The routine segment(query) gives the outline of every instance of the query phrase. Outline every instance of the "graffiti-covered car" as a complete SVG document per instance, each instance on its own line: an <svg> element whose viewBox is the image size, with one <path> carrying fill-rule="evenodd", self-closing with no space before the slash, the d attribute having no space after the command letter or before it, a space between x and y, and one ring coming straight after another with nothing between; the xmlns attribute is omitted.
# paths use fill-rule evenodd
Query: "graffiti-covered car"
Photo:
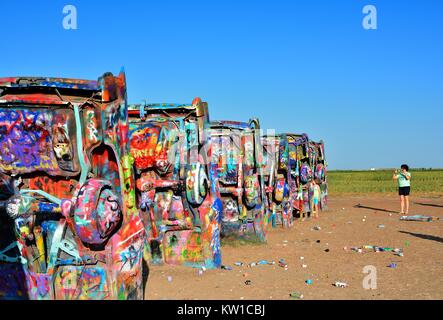
<svg viewBox="0 0 443 320"><path fill-rule="evenodd" d="M249 237L254 235L261 241L266 241L266 235L268 218L267 217L268 211L263 176L263 150L260 138L260 125L258 119L251 119L249 123L232 121L214 121L210 123L209 128L212 146L212 162L216 165L223 204L222 226L221 233L222 237L234 236Z"/></svg>
<svg viewBox="0 0 443 320"><path fill-rule="evenodd" d="M325 150L324 143L322 140L319 142L310 141L309 144L310 163L312 168L312 177L320 187L321 192L320 195L320 201L319 205L321 210L326 210L327 208L328 193L327 170L327 163L325 155Z"/></svg>
<svg viewBox="0 0 443 320"><path fill-rule="evenodd" d="M135 183L126 141L128 131L125 76L123 72L117 77L108 72L97 81L54 78L0 78L0 299L58 299L143 299L142 263L144 236L143 224L136 207L135 198Z"/></svg>
<svg viewBox="0 0 443 320"><path fill-rule="evenodd" d="M129 141L136 176L137 196L137 203L144 220L147 234L147 255L152 264L163 263L196 267L217 268L221 266L220 238L220 222L222 207L218 186L216 168L210 162L211 155L210 136L206 134L204 128L209 119L207 103L197 98L190 104L155 104L130 106L129 115L130 126Z"/></svg>
<svg viewBox="0 0 443 320"><path fill-rule="evenodd" d="M302 211L303 201L303 197L308 196L307 188L303 187L309 182L301 173L304 163L309 162L309 137L305 134L297 134L288 133L276 135L263 136L262 139L266 161L270 163L270 170L266 170L265 181L268 204L270 208L269 222L274 228L277 224L285 227L289 227L293 225L295 211Z"/></svg>

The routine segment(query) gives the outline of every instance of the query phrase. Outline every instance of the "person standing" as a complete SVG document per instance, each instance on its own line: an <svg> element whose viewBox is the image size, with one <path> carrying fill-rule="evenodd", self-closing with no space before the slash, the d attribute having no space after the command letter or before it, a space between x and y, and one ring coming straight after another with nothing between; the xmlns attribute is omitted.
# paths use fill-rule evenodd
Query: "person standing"
<svg viewBox="0 0 443 320"><path fill-rule="evenodd" d="M405 164L402 164L400 170L395 170L393 176L393 180L397 180L401 205L401 214L408 214L409 210L409 199L411 184L411 174L409 171L409 166Z"/></svg>
<svg viewBox="0 0 443 320"><path fill-rule="evenodd" d="M314 219L318 219L319 217L319 204L320 200L321 190L319 186L316 182L314 178L311 182L311 190L312 198L311 207L311 211L314 216Z"/></svg>

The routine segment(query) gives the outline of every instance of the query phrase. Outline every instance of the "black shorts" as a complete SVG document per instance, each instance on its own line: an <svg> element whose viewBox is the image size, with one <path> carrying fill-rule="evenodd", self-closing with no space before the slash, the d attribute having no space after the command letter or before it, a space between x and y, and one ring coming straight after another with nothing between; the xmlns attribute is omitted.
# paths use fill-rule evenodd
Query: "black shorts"
<svg viewBox="0 0 443 320"><path fill-rule="evenodd" d="M402 196L409 196L410 192L410 186L406 186L408 187L399 187L399 195Z"/></svg>

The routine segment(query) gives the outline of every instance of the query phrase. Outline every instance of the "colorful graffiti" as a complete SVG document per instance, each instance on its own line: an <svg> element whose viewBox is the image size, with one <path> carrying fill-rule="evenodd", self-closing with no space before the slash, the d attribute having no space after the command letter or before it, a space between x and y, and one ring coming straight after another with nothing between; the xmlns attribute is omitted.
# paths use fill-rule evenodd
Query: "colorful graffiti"
<svg viewBox="0 0 443 320"><path fill-rule="evenodd" d="M97 81L41 78L14 78L0 79L0 229L0 299L143 299L142 261L144 240L143 224L135 203L135 183L132 167L128 165L127 129L128 125L125 76L123 72L117 78L108 72Z"/></svg>
<svg viewBox="0 0 443 320"><path fill-rule="evenodd" d="M311 168L313 178L320 187L320 210L327 210L328 194L327 169L327 163L325 155L325 149L323 141L318 142L310 141L310 146L312 157L311 163L312 169Z"/></svg>
<svg viewBox="0 0 443 320"><path fill-rule="evenodd" d="M220 191L223 201L222 236L236 236L247 237L254 235L261 241L266 241L268 213L263 177L263 157L260 136L260 128L258 119L254 119L249 123L229 121L215 121L210 123L208 129L212 138L212 162L216 165L220 184Z"/></svg>
<svg viewBox="0 0 443 320"><path fill-rule="evenodd" d="M312 212L313 180L320 186L320 209L326 210L328 197L327 166L323 142L310 141L307 135L290 133L262 137L258 119L252 119L249 123L232 121L210 121L207 103L197 98L190 104L167 104L127 105L125 73L115 76L107 72L97 81L51 78L0 78L0 299L31 299L35 300L64 299L143 299L144 293L143 268L147 259L150 264L165 264L212 268L221 268L221 237L256 237L265 243L269 225L293 226L295 212Z"/></svg>
<svg viewBox="0 0 443 320"><path fill-rule="evenodd" d="M147 234L147 255L152 264L166 263L186 265L196 267L216 268L221 266L220 236L220 220L222 209L215 167L206 159L211 156L211 150L199 152L211 139L203 131L205 123L208 119L207 104L196 98L191 105L176 105L162 104L130 106L129 115L130 122L129 133L130 150L136 175L137 197L137 206L142 214Z"/></svg>
<svg viewBox="0 0 443 320"><path fill-rule="evenodd" d="M284 227L289 227L293 225L294 221L294 213L309 210L309 197L306 199L309 194L308 184L311 179L310 175L305 173L305 167L310 168L310 158L309 139L306 134L292 134L288 133L274 136L263 136L262 140L264 147L266 156L271 164L271 169L266 172L267 197L270 209L269 222L273 227L280 225Z"/></svg>

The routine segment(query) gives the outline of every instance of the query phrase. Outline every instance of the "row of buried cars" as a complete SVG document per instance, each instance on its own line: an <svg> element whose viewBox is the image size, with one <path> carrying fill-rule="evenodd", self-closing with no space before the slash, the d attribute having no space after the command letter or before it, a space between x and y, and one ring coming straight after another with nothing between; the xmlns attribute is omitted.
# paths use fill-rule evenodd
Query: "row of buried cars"
<svg viewBox="0 0 443 320"><path fill-rule="evenodd" d="M190 104L158 104L128 105L125 75L123 71L117 76L107 72L97 81L52 78L18 77L0 79L0 299L143 299L148 265L162 264L185 265L193 267L218 268L222 266L221 237L252 238L265 242L270 227L290 227L294 222L294 215L303 204L305 211L310 211L310 181L314 179L322 186L321 207L325 209L327 200L326 166L323 143L315 143L304 134L264 135L256 118L248 122L210 121L208 104L197 98Z"/></svg>

